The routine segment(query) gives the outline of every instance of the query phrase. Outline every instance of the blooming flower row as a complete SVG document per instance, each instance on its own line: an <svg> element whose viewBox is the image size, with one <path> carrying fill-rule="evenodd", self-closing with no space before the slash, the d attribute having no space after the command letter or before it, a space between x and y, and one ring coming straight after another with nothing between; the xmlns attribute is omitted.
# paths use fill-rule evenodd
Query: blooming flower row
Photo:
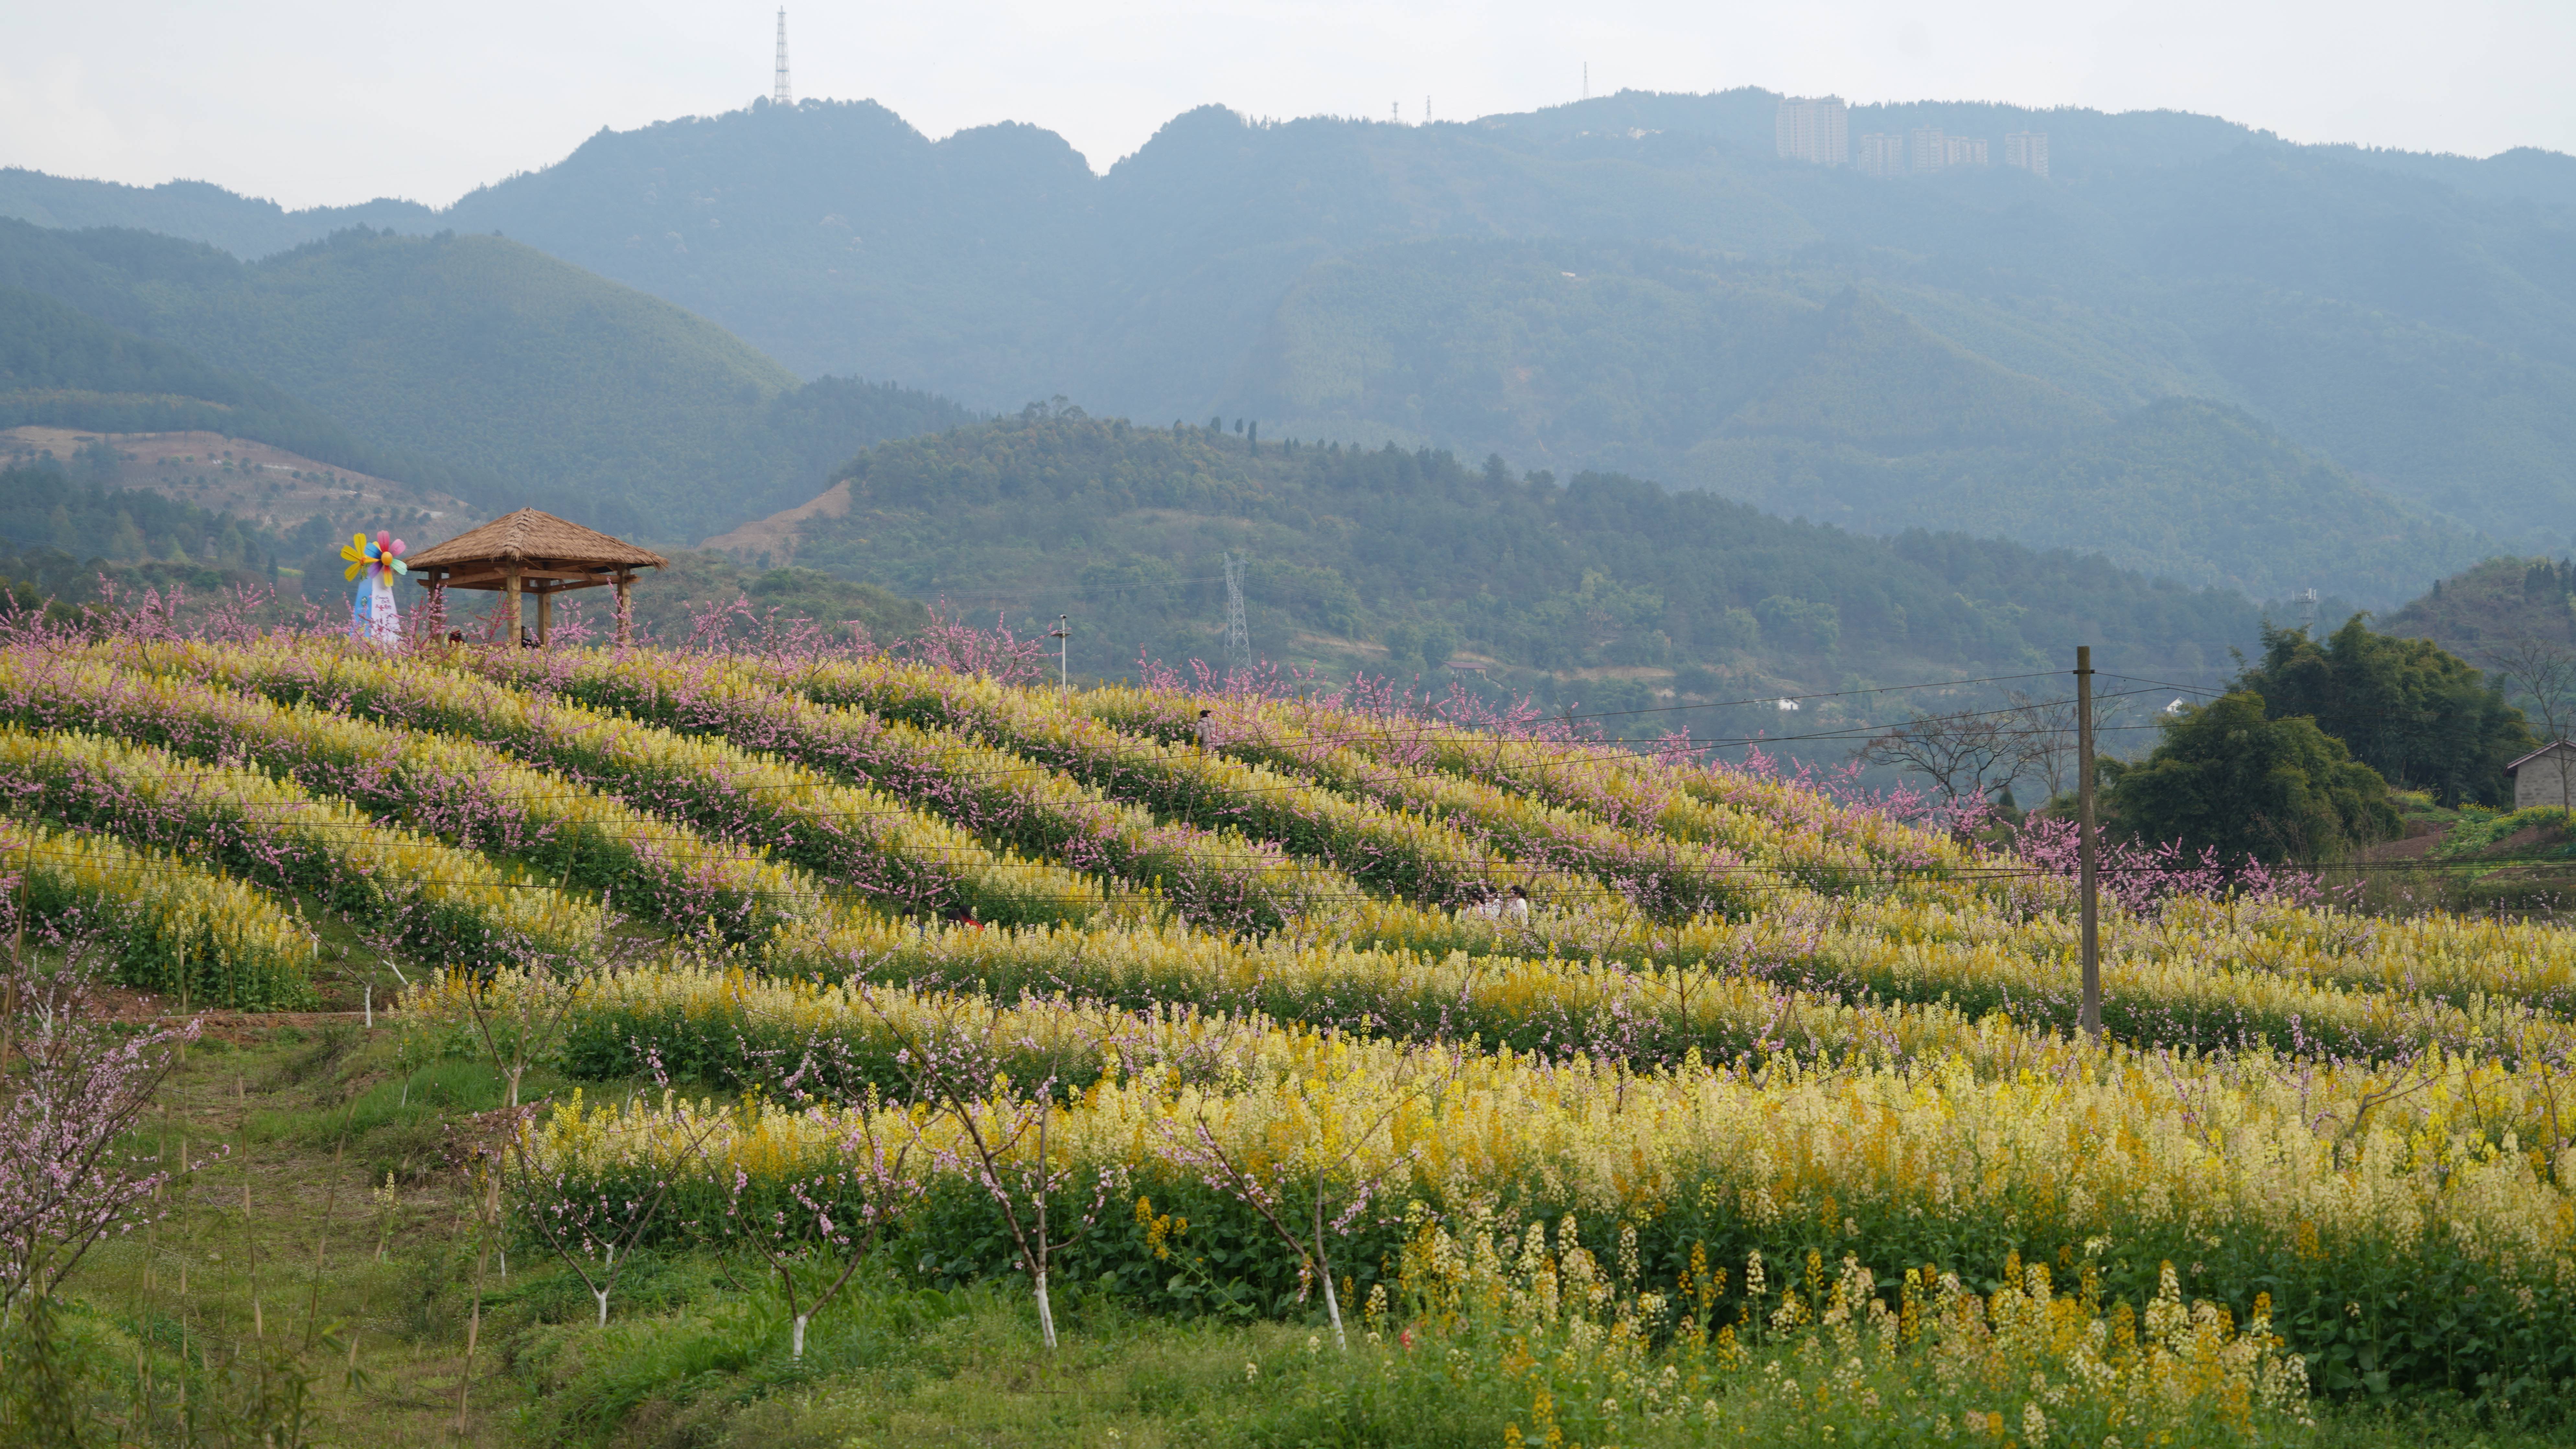
<svg viewBox="0 0 2576 1449"><path fill-rule="evenodd" d="M1172 741L1197 731L1202 708L1216 749L1301 774L1341 791L1464 822L1532 858L1585 862L1585 868L1655 881L1683 902L1697 900L1702 877L1747 860L1813 886L1848 888L1905 876L1945 874L1964 862L1960 847L1936 835L1849 810L1796 810L1811 803L1785 785L1746 793L1769 798L1775 809L1757 812L1730 800L1708 800L1682 788L1683 774L1600 742L1511 738L1408 715L1375 714L1239 693L1201 696L1154 689L1106 687L1081 694L1077 707L1113 727ZM1819 816L1841 829L1816 829Z"/></svg>
<svg viewBox="0 0 2576 1449"><path fill-rule="evenodd" d="M191 762L155 748L76 732L42 735L0 726L0 772L21 807L77 827L209 858L273 888L310 893L433 962L576 960L596 956L607 922L599 907L561 894L545 882L402 828L377 823L344 801L314 796L295 784L255 769Z"/></svg>
<svg viewBox="0 0 2576 1449"><path fill-rule="evenodd" d="M1890 946L1882 936L1827 930L1809 938L1760 923L1730 925L1732 968L1630 966L1599 959L1533 959L1295 937L1239 942L1168 926L997 929L927 928L879 918L782 930L753 962L773 981L712 988L703 975L639 973L592 1007L619 1017L603 1031L633 1047L609 1073L635 1069L633 1055L658 1042L668 1057L715 1052L729 1074L759 1081L765 1062L851 1027L855 983L904 983L1014 997L1059 995L1135 1011L1170 1005L1409 1039L1473 1040L1556 1058L1592 1054L1639 1065L1762 1059L1780 1051L1828 1059L1902 1061L1949 1054L2010 1065L2027 1057L2032 1037L2075 1029L2074 961L2044 965L1989 946L1947 951ZM2563 1056L2576 1047L2576 1026L2493 1000L2457 1007L2413 997L2151 959L2121 971L2106 994L2105 1021L2115 1038L2144 1046L2273 1049L2309 1055L2402 1056L2432 1043L2473 1048L2516 1060Z"/></svg>
<svg viewBox="0 0 2576 1449"><path fill-rule="evenodd" d="M1515 883L1553 899L1607 899L1669 916L1740 904L1757 897L1772 875L1727 851L1645 838L1524 800L1482 818L1460 810L1444 791L1481 789L1455 781L1429 787L1433 793L1352 791L1262 762L1239 761L1219 749L1125 732L1091 717L1083 702L924 668L868 659L771 670L779 681L823 701L862 708L900 719L965 730L1070 773L1111 794L1205 826L1233 825L1308 857L1329 860L1363 881L1426 903L1456 904L1496 898Z"/></svg>
<svg viewBox="0 0 2576 1449"><path fill-rule="evenodd" d="M734 940L761 940L785 922L834 917L834 893L815 878L743 847L641 811L608 793L521 763L472 740L356 719L301 704L286 705L171 674L143 674L87 660L35 660L14 652L0 655L0 710L21 722L71 718L196 759L252 762L320 794L330 795L476 850L513 857L554 881L610 892L623 909L680 930L714 929Z"/></svg>
<svg viewBox="0 0 2576 1449"><path fill-rule="evenodd" d="M966 914L1001 922L1081 921L1099 915L1113 904L1097 881L1067 867L985 847L973 834L886 796L719 740L691 737L566 700L542 698L468 674L350 650L316 652L273 639L250 647L197 644L153 651L158 666L285 700L478 739L623 797L636 806L772 852L835 885L909 911ZM1126 909L1145 903L1123 897Z"/></svg>
<svg viewBox="0 0 2576 1449"><path fill-rule="evenodd" d="M117 976L125 985L171 994L173 1003L255 1009L301 1007L314 1000L308 972L317 951L312 933L258 889L160 850L134 849L104 835L53 830L29 821L0 817L0 869L10 877L0 911L41 938L98 940L111 953Z"/></svg>
<svg viewBox="0 0 2576 1449"><path fill-rule="evenodd" d="M1783 1059L1756 1070L1685 1067L1641 1074L1610 1065L1371 1043L1308 1030L1237 1023L1231 1079L1206 1082L1155 1063L1104 1073L1077 1097L867 1107L745 1105L715 1122L708 1107L559 1115L541 1129L544 1162L612 1190L643 1172L687 1180L676 1222L712 1210L740 1174L774 1182L833 1171L857 1136L917 1141L925 1252L976 1260L996 1233L959 1139L969 1118L994 1129L1034 1109L1052 1115L1048 1140L1071 1185L1221 1214L1203 1169L1214 1151L1302 1202L1320 1177L1325 1201L1363 1206L1329 1218L1354 1272L1399 1252L1403 1203L1445 1222L1555 1222L1569 1213L1602 1227L1587 1249L1632 1256L1643 1274L1669 1282L1692 1261L1794 1260L1808 1251L1970 1270L2008 1247L2035 1259L2097 1258L2106 1292L2139 1301L2155 1294L2168 1261L2200 1292L2250 1314L2257 1289L2269 1291L2281 1323L2355 1321L2399 1381L2468 1383L2476 1374L2540 1369L2576 1329L2576 1149L2531 1145L2568 1083L2559 1068L2518 1070L2436 1053L2399 1066L2315 1068L2250 1056L2221 1061L2051 1043L2013 1073L1980 1074L1963 1060L1820 1072ZM1249 1278L1294 1282L1297 1259L1251 1233Z"/></svg>
<svg viewBox="0 0 2576 1449"><path fill-rule="evenodd" d="M1158 822L1151 812L1019 756L958 734L819 703L774 687L732 661L653 654L512 660L496 665L527 687L559 694L683 732L718 734L743 747L766 751L829 775L863 783L1024 853L1115 876L1137 886L1156 886L1184 917L1222 929L1277 932L1306 912L1362 894L1360 884L1327 865L1293 860L1274 843L1178 822Z"/></svg>

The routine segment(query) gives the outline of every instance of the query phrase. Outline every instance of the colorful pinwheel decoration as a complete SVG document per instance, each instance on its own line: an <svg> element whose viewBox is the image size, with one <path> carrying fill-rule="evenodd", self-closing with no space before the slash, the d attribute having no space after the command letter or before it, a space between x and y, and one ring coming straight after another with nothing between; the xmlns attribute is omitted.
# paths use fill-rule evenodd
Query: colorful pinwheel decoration
<svg viewBox="0 0 2576 1449"><path fill-rule="evenodd" d="M400 556L407 545L380 530L371 541L364 533L353 535L352 545L341 549L341 556L350 563L343 577L359 583L353 603L353 626L356 637L387 647L399 641L399 618L391 584L392 576L407 573L407 565Z"/></svg>

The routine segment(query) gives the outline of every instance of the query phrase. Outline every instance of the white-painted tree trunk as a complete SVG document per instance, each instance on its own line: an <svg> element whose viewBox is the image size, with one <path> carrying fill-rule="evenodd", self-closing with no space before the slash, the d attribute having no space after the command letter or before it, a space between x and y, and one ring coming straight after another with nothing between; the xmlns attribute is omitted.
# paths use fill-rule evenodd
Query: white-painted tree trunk
<svg viewBox="0 0 2576 1449"><path fill-rule="evenodd" d="M604 1329L608 1316L610 1292L613 1286L614 1256L615 1249L612 1245L607 1251L604 1260L602 1285L593 1290L598 1306L598 1326Z"/></svg>
<svg viewBox="0 0 2576 1449"><path fill-rule="evenodd" d="M1057 1348L1057 1336L1052 1317L1046 1270L1041 1268L1034 1275L1035 1293L1044 1344L1050 1351Z"/></svg>
<svg viewBox="0 0 2576 1449"><path fill-rule="evenodd" d="M794 1317L792 1325L792 1337L791 1360L801 1361L807 1328L811 1314L799 1314Z"/></svg>

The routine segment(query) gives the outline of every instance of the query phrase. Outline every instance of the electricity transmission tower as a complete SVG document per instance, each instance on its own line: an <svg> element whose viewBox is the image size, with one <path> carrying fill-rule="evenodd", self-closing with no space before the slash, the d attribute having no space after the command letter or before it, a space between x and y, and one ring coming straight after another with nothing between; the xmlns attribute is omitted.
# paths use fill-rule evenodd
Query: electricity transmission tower
<svg viewBox="0 0 2576 1449"><path fill-rule="evenodd" d="M773 105L788 106L793 104L790 84L784 7L778 9L773 96Z"/></svg>
<svg viewBox="0 0 2576 1449"><path fill-rule="evenodd" d="M1252 663L1242 586L1242 579L1247 560L1238 559L1229 552L1224 557L1224 575L1227 593L1227 611L1224 641L1229 671L1249 673Z"/></svg>

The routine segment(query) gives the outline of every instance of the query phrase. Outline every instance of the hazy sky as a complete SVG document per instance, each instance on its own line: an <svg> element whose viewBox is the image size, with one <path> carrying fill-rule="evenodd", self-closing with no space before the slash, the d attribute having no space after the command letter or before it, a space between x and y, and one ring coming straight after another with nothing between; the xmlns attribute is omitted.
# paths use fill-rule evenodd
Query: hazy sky
<svg viewBox="0 0 2576 1449"><path fill-rule="evenodd" d="M876 98L931 135L1008 119L1055 129L1104 170L1180 110L1213 100L1257 116L1420 114L1427 94L1437 120L1528 109L1576 98L1588 60L1592 89L1707 91L1747 84L1866 100L1963 99L2209 112L2302 139L2484 154L2522 144L2576 152L2576 0L2153 0L2149 3L2017 0L1844 0L1840 4L1383 0L1237 0L1233 3L959 0L898 5L807 2L788 6L793 72L799 97ZM401 6L304 1L10 0L0 42L0 164L138 183L196 177L297 207L394 195L442 205L474 185L555 162L596 129L734 109L769 89L775 4L725 0L438 0Z"/></svg>

